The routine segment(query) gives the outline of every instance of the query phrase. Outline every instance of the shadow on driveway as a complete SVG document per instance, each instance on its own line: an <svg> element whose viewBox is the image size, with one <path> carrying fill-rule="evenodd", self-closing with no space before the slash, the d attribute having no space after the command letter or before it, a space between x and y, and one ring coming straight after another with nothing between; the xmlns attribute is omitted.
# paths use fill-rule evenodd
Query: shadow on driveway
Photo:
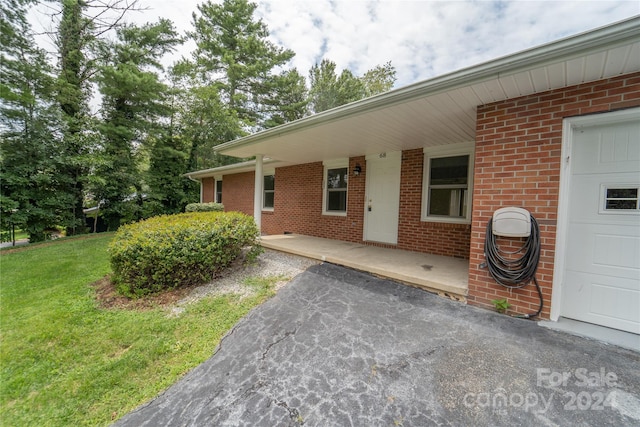
<svg viewBox="0 0 640 427"><path fill-rule="evenodd" d="M223 340L215 354L158 397L117 421L116 426L372 426L559 425L640 425L640 354L630 351L543 328L530 321L512 318L445 299L420 290L326 263L312 267L294 279L274 297L242 319Z"/></svg>

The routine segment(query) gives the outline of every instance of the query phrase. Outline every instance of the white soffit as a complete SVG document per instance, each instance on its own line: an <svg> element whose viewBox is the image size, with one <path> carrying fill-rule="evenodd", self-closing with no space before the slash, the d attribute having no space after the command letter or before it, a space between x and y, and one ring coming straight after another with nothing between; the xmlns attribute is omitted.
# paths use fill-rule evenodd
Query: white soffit
<svg viewBox="0 0 640 427"><path fill-rule="evenodd" d="M294 163L305 163L343 157L350 157L439 145L474 141L477 106L545 91L640 71L640 18L636 17L625 21L449 74L395 90L220 145L216 150L223 154L244 158L260 154L283 161Z"/></svg>

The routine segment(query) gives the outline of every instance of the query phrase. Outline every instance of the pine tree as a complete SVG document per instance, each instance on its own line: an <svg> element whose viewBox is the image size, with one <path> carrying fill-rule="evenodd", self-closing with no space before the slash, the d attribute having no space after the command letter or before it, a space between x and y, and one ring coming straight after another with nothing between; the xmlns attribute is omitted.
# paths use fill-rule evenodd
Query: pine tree
<svg viewBox="0 0 640 427"><path fill-rule="evenodd" d="M86 136L83 132L90 120L88 113L88 76L91 71L85 55L85 50L94 40L91 32L92 28L91 21L83 16L83 8L87 6L82 0L61 0L61 19L59 24L57 41L59 58L59 73L57 81L57 100L64 120L63 137L60 142L60 149L62 164L60 174L67 180L69 185L64 191L70 199L70 207L73 217L73 221L67 225L67 234L75 234L82 231L84 192L84 186L89 170L84 159L91 151L86 145Z"/></svg>
<svg viewBox="0 0 640 427"><path fill-rule="evenodd" d="M60 174L61 160L57 147L56 131L60 124L60 118L54 105L52 69L47 62L45 52L36 48L26 16L26 7L33 2L21 0L11 0L0 5L0 35L3 48L0 59L0 117L1 121L0 168L0 203L2 211L0 215L2 230L8 230L15 226L27 230L31 241L43 240L47 229L68 222L70 213L67 207L71 201L63 190L67 184L64 176Z"/></svg>
<svg viewBox="0 0 640 427"><path fill-rule="evenodd" d="M203 85L214 85L219 91L221 101L231 110L235 111L241 123L240 127L249 130L255 130L261 127L273 117L278 116L282 119L291 114L296 115L292 110L294 105L289 104L282 110L274 111L276 106L281 104L278 94L282 91L290 94L299 89L299 78L292 73L275 74L275 70L283 66L295 55L293 51L276 46L268 39L269 33L266 25L260 20L255 20L254 15L257 5L246 0L224 0L220 5L208 1L198 6L199 15L194 13L193 18L194 31L190 33L197 46L194 56L195 68L202 79ZM304 113L304 103L296 103L296 108Z"/></svg>
<svg viewBox="0 0 640 427"><path fill-rule="evenodd" d="M103 43L104 34L119 27L124 16L130 11L136 8L137 0L56 0L60 5L60 10L52 15L60 15L57 31L58 60L57 101L65 123L61 130L63 135L59 149L63 163L60 173L68 181L68 185L64 190L71 199L70 209L73 214L73 222L67 226L67 234L73 234L84 231L83 210L87 184L91 179L95 149L95 125L89 110L88 103L92 96L92 85L99 59L97 55Z"/></svg>
<svg viewBox="0 0 640 427"><path fill-rule="evenodd" d="M163 19L156 24L147 24L141 27L127 25L117 31L118 41L109 47L109 62L100 67L98 82L103 98L103 121L99 127L103 140L101 153L102 161L96 172L99 179L92 192L102 205L101 211L110 229L117 229L122 219L135 220L141 218L143 187L142 164L145 160L144 147L148 140L155 141L162 140L163 122L171 113L167 102L168 88L159 75L163 68L159 61L162 56L171 51L181 42L171 22Z"/></svg>
<svg viewBox="0 0 640 427"><path fill-rule="evenodd" d="M189 171L230 164L238 161L233 158L215 153L213 148L217 145L233 139L243 134L237 112L231 109L222 101L220 92L215 85L204 86L199 80L195 79L191 69L187 64L183 63L173 68L174 86L176 93L176 102L172 124L172 135L178 135L185 140L185 147L189 154L187 163L187 167ZM179 87L177 82L184 81L184 87Z"/></svg>
<svg viewBox="0 0 640 427"><path fill-rule="evenodd" d="M262 124L262 128L269 128L302 118L307 114L309 99L305 79L297 70L293 69L294 70L284 71L274 79L272 86L270 96L264 98L265 118Z"/></svg>
<svg viewBox="0 0 640 427"><path fill-rule="evenodd" d="M150 190L148 200L145 202L143 216L150 216L160 214L176 213L181 212L188 203L197 201L194 195L190 195L190 184L182 175L187 171L187 164L189 156L185 148L185 144L179 136L174 136L169 133L164 133L152 146L150 156L150 166L147 175L147 183Z"/></svg>
<svg viewBox="0 0 640 427"><path fill-rule="evenodd" d="M391 89L396 79L394 68L389 61L382 66L377 66L367 72L361 77L357 77L349 70L343 70L338 76L335 62L325 59L321 63L313 66L309 73L310 88L309 93L309 102L312 113L317 113L356 101Z"/></svg>

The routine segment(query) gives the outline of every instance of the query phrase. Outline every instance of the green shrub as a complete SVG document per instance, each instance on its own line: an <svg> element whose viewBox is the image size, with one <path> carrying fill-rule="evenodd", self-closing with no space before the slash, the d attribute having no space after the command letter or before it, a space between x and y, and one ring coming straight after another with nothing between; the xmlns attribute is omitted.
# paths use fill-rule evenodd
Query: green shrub
<svg viewBox="0 0 640 427"><path fill-rule="evenodd" d="M109 245L109 251L114 280L119 292L130 297L135 297L185 285L205 283L211 281L217 273L226 267L241 254L243 248L250 247L248 254L249 259L255 258L262 250L257 240L259 232L252 217L236 212L193 212L174 215L154 217L140 222L120 227Z"/></svg>
<svg viewBox="0 0 640 427"><path fill-rule="evenodd" d="M194 203L188 204L185 208L185 212L220 212L224 211L224 206L220 203L216 203L211 202L207 203Z"/></svg>

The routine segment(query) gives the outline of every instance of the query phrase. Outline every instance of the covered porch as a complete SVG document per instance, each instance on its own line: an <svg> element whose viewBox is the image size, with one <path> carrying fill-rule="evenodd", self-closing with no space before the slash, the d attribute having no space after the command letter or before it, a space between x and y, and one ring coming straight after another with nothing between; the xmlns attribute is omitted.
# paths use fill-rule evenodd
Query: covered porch
<svg viewBox="0 0 640 427"><path fill-rule="evenodd" d="M469 260L429 254L360 244L297 234L263 235L260 241L263 247L294 254L367 272L386 278L404 283L459 300L465 301L468 288L468 282Z"/></svg>

